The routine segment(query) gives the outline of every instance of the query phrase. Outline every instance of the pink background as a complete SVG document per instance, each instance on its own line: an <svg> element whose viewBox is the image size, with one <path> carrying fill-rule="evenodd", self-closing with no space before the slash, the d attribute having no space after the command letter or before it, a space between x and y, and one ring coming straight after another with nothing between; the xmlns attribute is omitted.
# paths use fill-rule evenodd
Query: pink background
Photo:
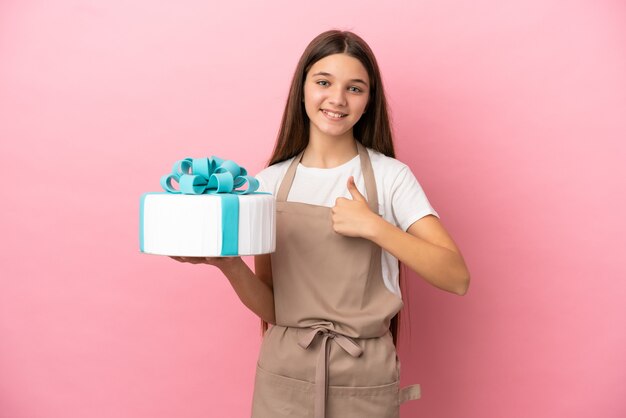
<svg viewBox="0 0 626 418"><path fill-rule="evenodd" d="M308 3L288 1L4 1L0 2L0 164L4 187L0 223L0 417L51 417L248 417L260 338L258 319L243 306L226 280L211 267L182 265L167 258L138 253L138 205L141 192L159 190L158 181L177 158L216 155L235 159L255 174L270 156L293 68L305 45L319 32L334 27L354 30L367 40L378 56L392 110L399 159L410 165L465 256L473 278L465 298L443 292L410 274L410 335L400 347L404 383L422 383L423 399L402 406L403 417L471 418L584 417L626 417L626 270L624 264L626 149L626 7L622 1L456 0L387 3L355 1Z"/></svg>

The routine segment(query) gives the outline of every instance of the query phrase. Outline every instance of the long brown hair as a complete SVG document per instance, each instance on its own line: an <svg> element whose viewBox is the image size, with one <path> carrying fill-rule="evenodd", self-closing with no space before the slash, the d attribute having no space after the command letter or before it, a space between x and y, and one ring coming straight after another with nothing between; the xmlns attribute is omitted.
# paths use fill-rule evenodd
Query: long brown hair
<svg viewBox="0 0 626 418"><path fill-rule="evenodd" d="M304 83L309 69L319 60L333 54L343 53L358 59L367 70L370 81L369 99L366 111L353 128L354 137L365 146L391 157L395 157L386 100L379 68L373 53L365 41L357 35L349 31L329 30L315 37L306 48L298 63L292 80L288 98L285 107L277 139L269 165L275 164L293 157L306 148L309 141L309 120L304 107L303 98Z"/></svg>
<svg viewBox="0 0 626 418"><path fill-rule="evenodd" d="M275 164L295 156L305 149L309 141L309 121L303 101L304 95L304 83L308 72L315 63L329 55L342 53L358 59L367 71L370 81L369 100L365 112L353 128L353 136L364 145L395 159L392 133L387 104L379 68L372 50L362 38L350 31L330 30L320 34L309 43L299 60L294 73L275 146L268 165ZM399 332L400 313L391 319L390 329L396 345ZM268 323L262 320L262 334L268 329ZM403 285L402 267L399 262L401 290Z"/></svg>

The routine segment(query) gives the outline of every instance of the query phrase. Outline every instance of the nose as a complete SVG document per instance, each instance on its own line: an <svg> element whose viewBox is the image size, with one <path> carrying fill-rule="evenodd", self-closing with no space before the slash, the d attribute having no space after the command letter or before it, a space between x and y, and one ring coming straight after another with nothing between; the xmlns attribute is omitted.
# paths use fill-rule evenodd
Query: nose
<svg viewBox="0 0 626 418"><path fill-rule="evenodd" d="M345 106L346 104L346 97L344 88L342 86L336 85L332 90L330 93L330 97L329 100L330 104L337 106Z"/></svg>

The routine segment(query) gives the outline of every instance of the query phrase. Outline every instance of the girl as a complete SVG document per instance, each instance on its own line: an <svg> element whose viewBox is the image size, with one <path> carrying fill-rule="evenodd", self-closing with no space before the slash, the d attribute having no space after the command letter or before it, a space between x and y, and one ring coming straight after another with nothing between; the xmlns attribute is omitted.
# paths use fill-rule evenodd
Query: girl
<svg viewBox="0 0 626 418"><path fill-rule="evenodd" d="M300 417L399 418L399 405L406 400L419 398L419 384L399 389L400 365L396 351L398 313L403 305L399 283L399 261L405 264L434 286L459 295L465 295L469 284L469 273L459 250L440 222L418 182L408 167L395 159L391 131L381 77L374 55L367 44L353 32L331 30L320 34L308 46L300 59L293 78L276 145L268 167L257 175L262 190L274 193L277 203L277 244L275 254L255 256L255 273L239 258L201 258L175 257L178 261L216 265L227 277L243 303L261 318L265 330L257 367L252 409L252 418Z"/></svg>

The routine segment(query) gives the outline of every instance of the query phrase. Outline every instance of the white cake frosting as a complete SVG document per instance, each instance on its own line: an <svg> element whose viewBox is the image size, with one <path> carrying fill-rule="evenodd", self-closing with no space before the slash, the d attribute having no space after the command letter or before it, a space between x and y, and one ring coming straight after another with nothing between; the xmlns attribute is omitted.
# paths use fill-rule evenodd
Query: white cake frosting
<svg viewBox="0 0 626 418"><path fill-rule="evenodd" d="M165 193L148 193L142 196L140 233L141 249L144 253L175 256L222 256L222 200L219 195L211 194L192 195ZM239 203L238 255L250 255L270 253L275 250L275 197L267 194L238 195Z"/></svg>

